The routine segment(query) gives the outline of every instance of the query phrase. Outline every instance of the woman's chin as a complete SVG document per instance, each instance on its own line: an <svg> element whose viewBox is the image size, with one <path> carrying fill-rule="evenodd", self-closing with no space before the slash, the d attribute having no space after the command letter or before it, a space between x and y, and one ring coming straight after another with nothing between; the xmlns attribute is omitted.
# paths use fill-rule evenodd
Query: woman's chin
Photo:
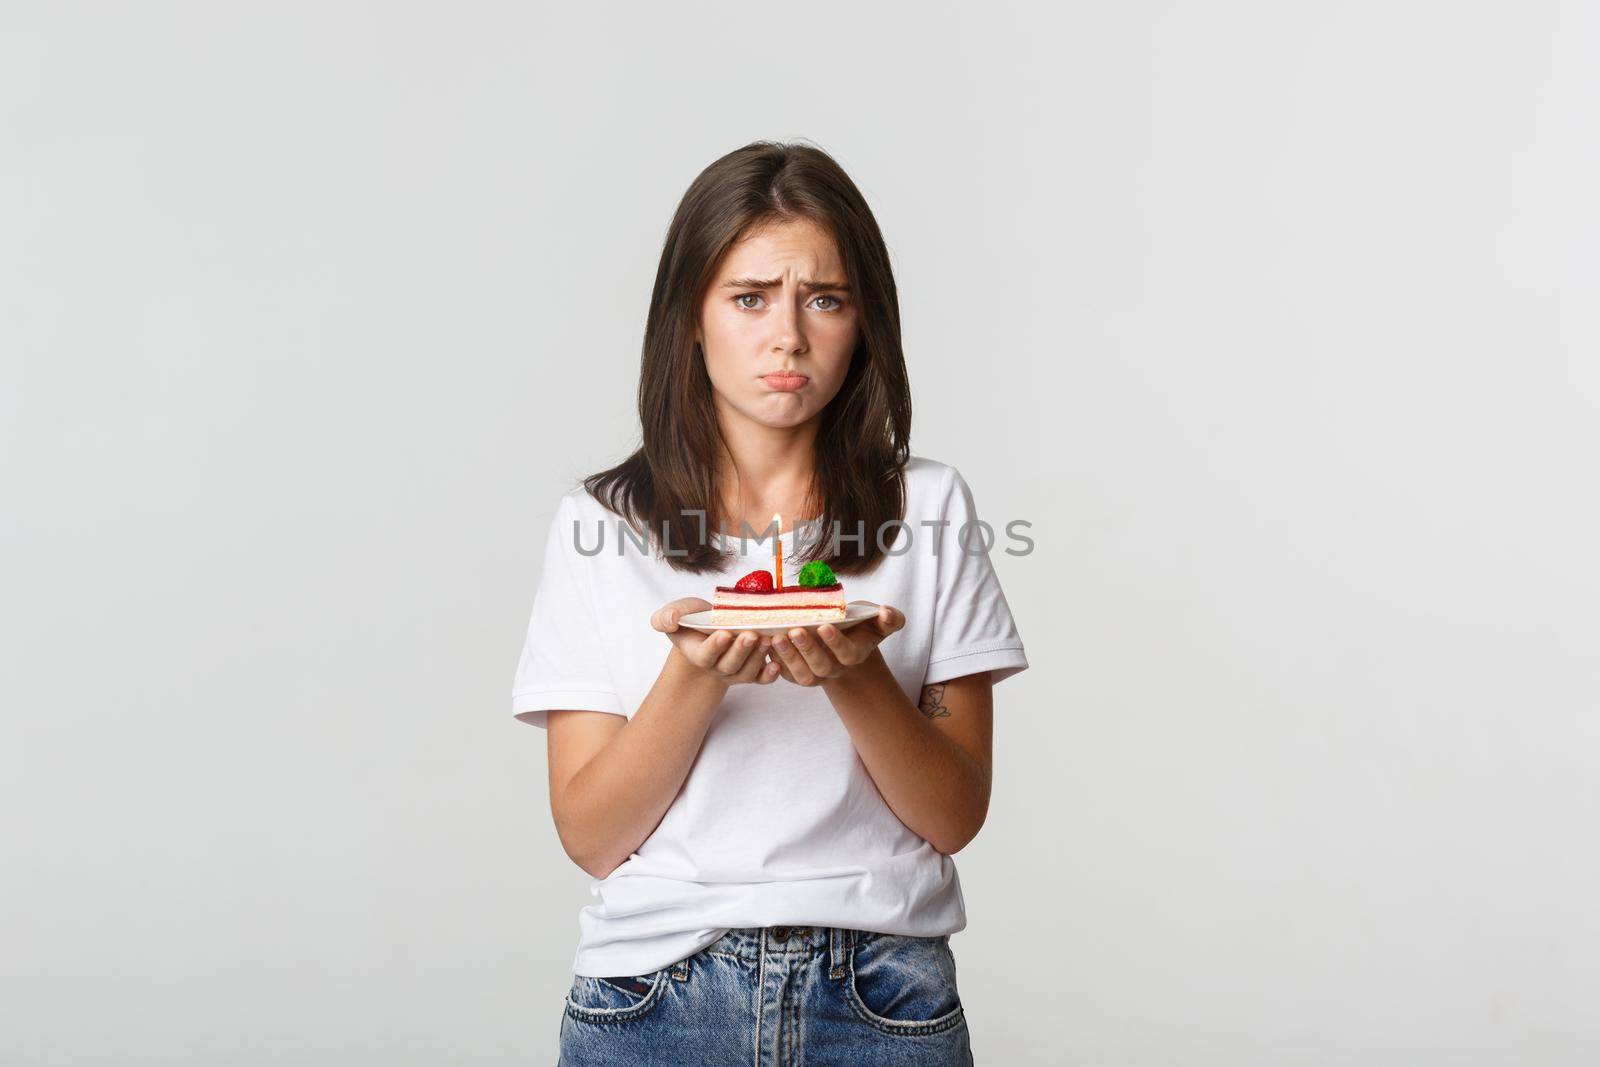
<svg viewBox="0 0 1600 1067"><path fill-rule="evenodd" d="M775 428L785 428L799 425L805 422L814 414L805 400L794 393L771 394L764 402L757 406L754 416L762 424Z"/></svg>
<svg viewBox="0 0 1600 1067"><path fill-rule="evenodd" d="M810 421L810 416L797 416L793 418L776 419L772 418L765 418L758 420L762 425L770 429L791 429L796 428Z"/></svg>

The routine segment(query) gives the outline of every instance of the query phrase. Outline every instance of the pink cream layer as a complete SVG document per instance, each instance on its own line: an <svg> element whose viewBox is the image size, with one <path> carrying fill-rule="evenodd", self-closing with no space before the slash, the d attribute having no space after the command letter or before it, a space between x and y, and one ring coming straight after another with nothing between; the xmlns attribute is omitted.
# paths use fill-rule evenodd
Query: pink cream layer
<svg viewBox="0 0 1600 1067"><path fill-rule="evenodd" d="M846 603L841 582L826 586L786 586L771 590L741 590L736 587L715 586L712 623L730 625L760 625L765 623L812 622L846 617Z"/></svg>

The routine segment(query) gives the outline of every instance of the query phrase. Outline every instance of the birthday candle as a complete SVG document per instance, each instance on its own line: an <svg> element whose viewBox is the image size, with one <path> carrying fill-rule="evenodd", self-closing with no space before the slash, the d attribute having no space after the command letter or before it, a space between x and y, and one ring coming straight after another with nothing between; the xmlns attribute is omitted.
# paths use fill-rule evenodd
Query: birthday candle
<svg viewBox="0 0 1600 1067"><path fill-rule="evenodd" d="M783 585L782 549L781 535L781 514L775 514L773 518L775 523L775 539L774 543L775 565L774 570L775 588L781 590Z"/></svg>

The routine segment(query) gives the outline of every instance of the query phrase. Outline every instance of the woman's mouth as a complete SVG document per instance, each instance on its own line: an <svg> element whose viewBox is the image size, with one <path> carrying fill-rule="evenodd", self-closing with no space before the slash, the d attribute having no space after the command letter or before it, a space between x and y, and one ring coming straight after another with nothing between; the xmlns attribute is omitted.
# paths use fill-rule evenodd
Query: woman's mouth
<svg viewBox="0 0 1600 1067"><path fill-rule="evenodd" d="M804 386L809 380L808 376L792 372L777 372L763 376L761 380L767 384L771 389L779 391L795 391Z"/></svg>

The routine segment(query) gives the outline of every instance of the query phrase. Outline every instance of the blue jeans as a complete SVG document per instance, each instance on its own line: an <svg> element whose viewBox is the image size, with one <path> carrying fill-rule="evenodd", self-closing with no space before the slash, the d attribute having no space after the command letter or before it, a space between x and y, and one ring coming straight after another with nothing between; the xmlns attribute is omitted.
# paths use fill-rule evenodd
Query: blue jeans
<svg viewBox="0 0 1600 1067"><path fill-rule="evenodd" d="M574 976L561 1021L559 1067L613 1067L617 1065L695 1067L846 1067L969 1067L973 1062L948 936L916 937L825 927L736 928L694 955L648 975L601 977Z"/></svg>

